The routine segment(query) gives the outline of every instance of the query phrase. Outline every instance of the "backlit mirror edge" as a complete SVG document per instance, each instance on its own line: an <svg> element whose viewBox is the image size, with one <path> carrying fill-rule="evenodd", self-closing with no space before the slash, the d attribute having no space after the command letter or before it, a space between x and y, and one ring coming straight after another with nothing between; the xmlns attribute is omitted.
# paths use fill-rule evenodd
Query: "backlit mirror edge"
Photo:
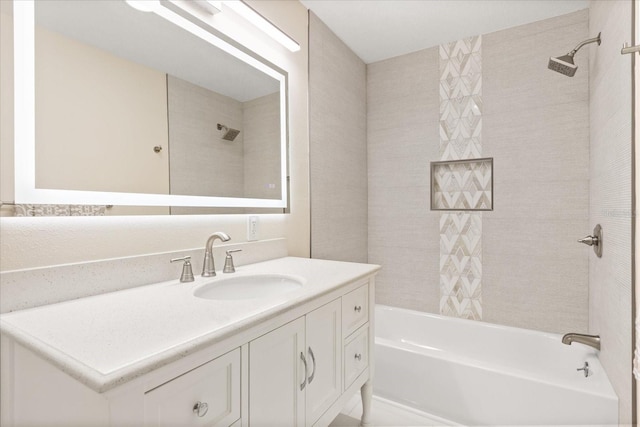
<svg viewBox="0 0 640 427"><path fill-rule="evenodd" d="M15 204L102 204L132 206L218 207L249 208L287 208L288 200L288 90L287 86L288 76L285 71L277 72L241 50L179 16L181 27L187 31L210 42L214 39L218 42L213 44L240 59L264 71L280 82L281 156L281 199L263 199L151 194L44 189L36 188L35 181L35 14L35 0L14 0L13 5L14 35L14 126L14 150Z"/></svg>

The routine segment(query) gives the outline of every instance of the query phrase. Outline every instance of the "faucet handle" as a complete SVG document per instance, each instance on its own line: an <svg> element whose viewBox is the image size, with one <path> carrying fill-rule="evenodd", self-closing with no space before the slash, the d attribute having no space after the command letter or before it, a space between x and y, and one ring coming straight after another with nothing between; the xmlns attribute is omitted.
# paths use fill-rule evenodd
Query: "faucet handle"
<svg viewBox="0 0 640 427"><path fill-rule="evenodd" d="M593 235L588 235L581 239L578 239L578 243L579 242L593 247L594 251L598 257L602 257L603 247L602 249L603 236L602 227L598 223L593 230Z"/></svg>
<svg viewBox="0 0 640 427"><path fill-rule="evenodd" d="M180 279L180 282L184 283L185 282L194 282L194 277L192 269L192 266L190 262L191 257L189 256L179 258L171 259L170 261L171 263L179 261L184 261L182 272Z"/></svg>
<svg viewBox="0 0 640 427"><path fill-rule="evenodd" d="M589 365L587 361L586 362L585 360L584 365L582 368L578 368L575 370L579 371L583 371L584 372L584 376L587 377L590 375L590 370Z"/></svg>
<svg viewBox="0 0 640 427"><path fill-rule="evenodd" d="M585 244L589 246L598 245L598 237L596 236L589 235L577 241L580 243L581 243Z"/></svg>
<svg viewBox="0 0 640 427"><path fill-rule="evenodd" d="M223 273L234 273L235 269L233 259L231 254L233 253L243 251L240 249L236 249L234 250L228 250L226 251L225 264L223 269Z"/></svg>

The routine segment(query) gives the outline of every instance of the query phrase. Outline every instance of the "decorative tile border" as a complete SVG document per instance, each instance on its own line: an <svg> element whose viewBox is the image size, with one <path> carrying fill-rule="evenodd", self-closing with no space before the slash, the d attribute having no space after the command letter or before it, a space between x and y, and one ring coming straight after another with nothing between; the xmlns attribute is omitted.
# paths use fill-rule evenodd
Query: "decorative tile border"
<svg viewBox="0 0 640 427"><path fill-rule="evenodd" d="M15 216L21 217L50 216L104 216L107 208L105 205L63 205L41 204L15 204Z"/></svg>
<svg viewBox="0 0 640 427"><path fill-rule="evenodd" d="M442 167L432 171L432 209L434 204L446 210L462 210L486 206L488 210L492 209L492 171L484 162L478 162L482 156L482 73L481 36L477 36L439 46L440 86L440 161L455 161L477 159L475 163L468 162L438 163ZM478 320L482 320L482 214L474 212L441 213L440 222L440 314Z"/></svg>

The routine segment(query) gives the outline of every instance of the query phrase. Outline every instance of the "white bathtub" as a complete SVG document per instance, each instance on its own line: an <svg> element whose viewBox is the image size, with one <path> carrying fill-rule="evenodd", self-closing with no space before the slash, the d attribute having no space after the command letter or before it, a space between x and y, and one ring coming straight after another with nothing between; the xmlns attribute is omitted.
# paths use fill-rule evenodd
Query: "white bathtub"
<svg viewBox="0 0 640 427"><path fill-rule="evenodd" d="M594 349L580 344L562 345L560 335L452 318L385 306L376 305L375 370L374 393L379 396L463 425L617 425L618 402L615 394L604 372ZM589 362L590 374L587 378L575 369L582 367L585 361Z"/></svg>

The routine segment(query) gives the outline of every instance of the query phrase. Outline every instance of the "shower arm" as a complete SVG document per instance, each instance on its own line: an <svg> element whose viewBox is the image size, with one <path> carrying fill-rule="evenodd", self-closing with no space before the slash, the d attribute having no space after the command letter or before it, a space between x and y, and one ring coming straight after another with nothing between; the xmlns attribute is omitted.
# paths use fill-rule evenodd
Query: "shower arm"
<svg viewBox="0 0 640 427"><path fill-rule="evenodd" d="M589 39L586 40L577 45L568 55L568 56L572 57L576 54L579 49L585 45L596 42L597 42L599 46L601 43L601 33L599 33L596 37Z"/></svg>

